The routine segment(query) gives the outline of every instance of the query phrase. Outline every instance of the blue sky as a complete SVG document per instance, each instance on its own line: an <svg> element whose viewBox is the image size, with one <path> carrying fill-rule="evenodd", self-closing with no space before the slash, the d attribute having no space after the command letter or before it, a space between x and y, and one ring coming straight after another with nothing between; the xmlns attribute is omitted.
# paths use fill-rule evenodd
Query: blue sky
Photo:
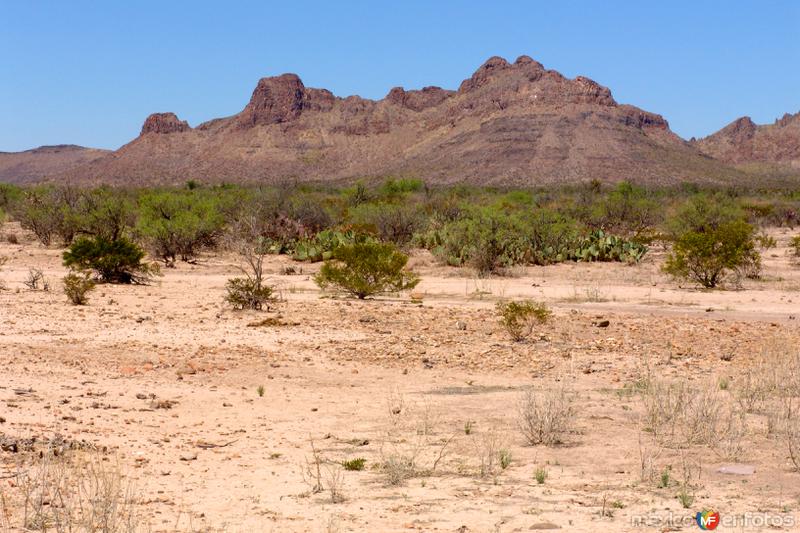
<svg viewBox="0 0 800 533"><path fill-rule="evenodd" d="M493 1L318 2L156 1L119 2L0 0L0 151L16 151L44 144L71 143L114 149L136 136L146 115L156 111L173 111L192 124L241 111L259 77L296 71L307 86L328 88L341 97L351 94L380 99L396 84L411 88L433 85L455 88L487 58L496 54L512 60L523 53L570 77L583 74L611 88L616 100L664 115L677 133L685 137L708 135L741 115L750 115L758 123L771 122L784 113L800 111L800 1L758 1Z"/></svg>

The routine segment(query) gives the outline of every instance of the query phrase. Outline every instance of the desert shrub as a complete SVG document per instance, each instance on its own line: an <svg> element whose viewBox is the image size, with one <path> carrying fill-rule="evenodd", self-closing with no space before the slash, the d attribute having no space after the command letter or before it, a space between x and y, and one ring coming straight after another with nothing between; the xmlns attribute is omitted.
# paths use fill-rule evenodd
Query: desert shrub
<svg viewBox="0 0 800 533"><path fill-rule="evenodd" d="M623 180L613 190L609 192L604 201L597 203L592 216L594 226L605 231L634 237L641 238L651 231L662 221L663 215L661 204L644 189Z"/></svg>
<svg viewBox="0 0 800 533"><path fill-rule="evenodd" d="M563 386L549 390L536 391L531 388L522 393L519 404L518 424L523 435L530 445L537 445L541 444L550 445L561 443L572 427L575 413L573 393Z"/></svg>
<svg viewBox="0 0 800 533"><path fill-rule="evenodd" d="M267 304L277 299L274 288L266 283L264 272L264 259L270 252L270 240L260 234L262 228L255 216L241 218L231 227L226 239L229 248L239 255L243 263L240 269L245 276L229 279L226 284L226 295L225 300L236 309L246 309L261 310Z"/></svg>
<svg viewBox="0 0 800 533"><path fill-rule="evenodd" d="M252 278L238 277L229 279L226 283L226 295L225 299L230 305L239 310L246 309L261 310L265 304L275 300L274 288L259 282Z"/></svg>
<svg viewBox="0 0 800 533"><path fill-rule="evenodd" d="M419 277L405 268L409 257L399 251L390 243L366 242L341 246L334 250L332 259L325 261L314 281L323 289L333 287L362 299L373 295L390 292L396 292L411 289L419 283Z"/></svg>
<svg viewBox="0 0 800 533"><path fill-rule="evenodd" d="M366 463L366 459L362 457L345 460L342 463L343 468L348 471L360 471L364 469Z"/></svg>
<svg viewBox="0 0 800 533"><path fill-rule="evenodd" d="M142 494L131 477L125 475L120 461L93 451L73 450L62 452L46 450L39 453L18 454L16 473L4 476L7 480L0 491L0 506L3 512L0 522L4 531L79 532L128 533L151 530L145 515L141 510Z"/></svg>
<svg viewBox="0 0 800 533"><path fill-rule="evenodd" d="M40 269L30 268L27 277L22 283L31 290L38 290L49 291L50 287L49 281L44 277L43 273Z"/></svg>
<svg viewBox="0 0 800 533"><path fill-rule="evenodd" d="M552 314L544 303L527 300L519 301L498 302L496 307L500 325L507 331L513 340L517 341L521 341L529 337L533 330L534 325L537 323L541 324L546 322Z"/></svg>
<svg viewBox="0 0 800 533"><path fill-rule="evenodd" d="M146 194L140 198L140 209L137 230L154 257L158 257L168 266L174 265L177 258L185 261L193 258L200 249L214 245L222 231L224 220L219 210L218 203L214 197L201 191L195 190L187 192L156 192Z"/></svg>
<svg viewBox="0 0 800 533"><path fill-rule="evenodd" d="M82 192L73 213L76 229L76 233L103 237L112 241L122 237L127 229L133 225L134 214L131 202L122 191L104 188Z"/></svg>
<svg viewBox="0 0 800 533"><path fill-rule="evenodd" d="M395 243L399 246L406 245L412 238L414 234L423 228L425 221L424 215L415 204L407 203L394 204L378 203L363 203L350 211L350 217L353 223L367 227L374 228L376 234L381 240Z"/></svg>
<svg viewBox="0 0 800 533"><path fill-rule="evenodd" d="M54 193L50 189L42 188L34 188L26 191L23 198L18 204L15 210L14 215L24 229L31 231L43 245L49 246L59 231L60 227L64 225L64 217L62 209L57 204Z"/></svg>
<svg viewBox="0 0 800 533"><path fill-rule="evenodd" d="M63 278L64 292L73 305L85 305L88 301L88 293L95 288L95 282L85 273L71 272Z"/></svg>
<svg viewBox="0 0 800 533"><path fill-rule="evenodd" d="M790 249L795 257L800 257L800 235L798 235L791 238L790 243Z"/></svg>
<svg viewBox="0 0 800 533"><path fill-rule="evenodd" d="M525 262L528 245L525 239L525 225L519 216L507 214L494 207L470 208L458 219L433 229L417 238L417 244L429 249L438 258L447 264L458 266L467 265L473 267L481 276L497 272L504 268Z"/></svg>
<svg viewBox="0 0 800 533"><path fill-rule="evenodd" d="M664 266L664 271L676 277L688 279L708 288L714 288L727 279L731 274L752 277L757 276L760 270L760 256L755 246L754 228L742 219L706 227L703 231L690 230L678 236Z"/></svg>
<svg viewBox="0 0 800 533"><path fill-rule="evenodd" d="M143 261L145 253L137 244L123 237L113 241L102 237L79 237L63 254L63 265L78 271L94 271L100 280L109 283L145 283L158 273L157 269Z"/></svg>
<svg viewBox="0 0 800 533"><path fill-rule="evenodd" d="M679 206L674 215L667 220L665 225L668 235L674 240L689 232L700 233L712 232L726 224L745 220L745 213L738 203L729 196L720 193L712 194L699 193L693 196Z"/></svg>

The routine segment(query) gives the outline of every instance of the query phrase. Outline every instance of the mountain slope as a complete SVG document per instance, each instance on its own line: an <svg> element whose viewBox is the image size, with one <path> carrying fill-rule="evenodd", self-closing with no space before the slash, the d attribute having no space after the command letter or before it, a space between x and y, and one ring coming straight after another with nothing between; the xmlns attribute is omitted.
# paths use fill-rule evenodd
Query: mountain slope
<svg viewBox="0 0 800 533"><path fill-rule="evenodd" d="M189 179L211 181L343 180L391 174L415 175L435 183L522 185L574 182L596 179L611 181L624 179L663 184L685 180L724 181L737 177L737 172L713 161L671 132L663 117L615 101L608 89L583 76L571 80L523 55L512 64L493 56L455 90L427 87L420 90L392 89L384 99L375 101L353 96L341 98L324 89L306 88L298 76L289 74L261 79L243 111L231 117L212 120L193 128L170 112L148 116L139 137L112 154L67 172L64 177L95 182L181 183Z"/></svg>
<svg viewBox="0 0 800 533"><path fill-rule="evenodd" d="M800 173L800 112L794 115L788 114L768 125L757 125L748 117L739 118L719 131L694 143L704 153L730 164L750 167L766 165Z"/></svg>
<svg viewBox="0 0 800 533"><path fill-rule="evenodd" d="M105 150L87 148L75 145L58 145L54 146L45 146L21 152L0 152L0 182L8 182L24 184L43 180L48 177L57 175L75 167L91 162L109 153Z"/></svg>

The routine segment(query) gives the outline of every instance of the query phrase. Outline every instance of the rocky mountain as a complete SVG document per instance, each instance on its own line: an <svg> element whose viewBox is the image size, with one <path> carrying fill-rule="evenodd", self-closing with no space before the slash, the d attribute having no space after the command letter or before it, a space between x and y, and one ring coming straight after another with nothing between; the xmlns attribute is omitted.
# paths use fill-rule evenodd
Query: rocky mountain
<svg viewBox="0 0 800 533"><path fill-rule="evenodd" d="M105 150L87 148L75 145L58 145L54 146L45 146L21 152L0 152L0 182L27 183L43 180L50 176L54 176L72 168L86 164L98 159L109 153Z"/></svg>
<svg viewBox="0 0 800 533"><path fill-rule="evenodd" d="M420 177L431 183L462 183L525 186L594 180L615 181L624 179L653 184L671 184L687 180L699 182L726 182L747 176L743 172L722 163L675 135L662 116L616 102L609 89L583 76L570 79L524 55L512 63L492 56L454 91L433 86L412 91L396 86L380 101L355 96L339 97L327 90L306 87L295 73L261 79L240 114L211 120L193 127L172 113L156 113L147 118L138 137L116 151L66 167L47 178L96 183L181 184L188 180L211 182L346 181L354 179L396 175Z"/></svg>
<svg viewBox="0 0 800 533"><path fill-rule="evenodd" d="M786 114L772 124L764 125L757 125L747 116L738 119L717 132L694 143L703 152L729 164L746 166L756 164L766 164L800 172L800 112L793 115Z"/></svg>

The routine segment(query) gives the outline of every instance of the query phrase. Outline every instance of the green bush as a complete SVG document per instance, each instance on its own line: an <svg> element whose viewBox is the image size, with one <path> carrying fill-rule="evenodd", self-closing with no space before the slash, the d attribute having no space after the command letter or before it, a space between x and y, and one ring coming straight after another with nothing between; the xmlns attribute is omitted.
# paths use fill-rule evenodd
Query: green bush
<svg viewBox="0 0 800 533"><path fill-rule="evenodd" d="M73 305L84 305L88 303L88 293L95 288L95 284L86 273L80 274L72 272L63 278L64 288L64 292Z"/></svg>
<svg viewBox="0 0 800 533"><path fill-rule="evenodd" d="M159 258L168 266L173 266L177 258L186 261L195 256L201 248L213 246L223 229L224 221L217 201L214 197L197 189L186 192L158 192L146 194L140 198L140 211L137 230L147 245L153 256Z"/></svg>
<svg viewBox="0 0 800 533"><path fill-rule="evenodd" d="M377 294L407 290L416 286L420 280L417 275L405 269L409 257L398 251L395 246L389 243L363 242L338 247L334 250L332 258L324 262L315 281L321 289L332 287L362 299Z"/></svg>
<svg viewBox="0 0 800 533"><path fill-rule="evenodd" d="M732 276L737 280L742 274L751 277L757 276L760 270L760 256L756 248L754 236L755 230L750 224L741 219L714 225L708 225L704 231L687 231L677 238L664 266L664 271L676 277L687 279L698 283L707 288L714 288Z"/></svg>
<svg viewBox="0 0 800 533"><path fill-rule="evenodd" d="M800 235L798 235L793 237L790 241L790 248L793 252L793 253L796 257L800 257Z"/></svg>
<svg viewBox="0 0 800 533"><path fill-rule="evenodd" d="M596 204L592 217L594 227L609 232L637 238L641 238L653 230L663 220L663 209L657 200L644 189L623 180L607 194L606 198Z"/></svg>
<svg viewBox="0 0 800 533"><path fill-rule="evenodd" d="M504 268L524 262L529 246L525 238L525 226L520 217L506 214L495 208L471 208L460 218L417 237L417 244L430 249L434 256L446 263L455 266L467 265L472 267L482 276L497 272Z"/></svg>
<svg viewBox="0 0 800 533"><path fill-rule="evenodd" d="M74 241L67 251L63 253L63 265L77 271L94 271L100 280L109 283L145 283L158 273L157 269L143 262L145 252L135 243L123 237L113 241L102 237L80 237Z"/></svg>
<svg viewBox="0 0 800 533"><path fill-rule="evenodd" d="M71 240L74 233L71 229L65 214L65 210L58 200L55 189L43 187L37 187L26 191L23 198L17 205L13 214L23 228L32 232L43 245L48 246L53 242L55 236L60 235L67 237Z"/></svg>
<svg viewBox="0 0 800 533"><path fill-rule="evenodd" d="M356 458L345 460L342 463L343 468L348 471L361 471L365 469L366 459L358 457L360 458Z"/></svg>
<svg viewBox="0 0 800 533"><path fill-rule="evenodd" d="M499 318L499 323L509 334L513 340L518 342L528 338L531 334L536 323L541 324L545 323L551 317L552 313L544 303L527 300L519 301L498 302L496 307Z"/></svg>
<svg viewBox="0 0 800 533"><path fill-rule="evenodd" d="M240 277L229 279L226 284L226 295L225 300L236 309L241 310L246 309L261 310L264 305L275 300L274 290L271 286L263 284L260 280L255 279L251 277Z"/></svg>

